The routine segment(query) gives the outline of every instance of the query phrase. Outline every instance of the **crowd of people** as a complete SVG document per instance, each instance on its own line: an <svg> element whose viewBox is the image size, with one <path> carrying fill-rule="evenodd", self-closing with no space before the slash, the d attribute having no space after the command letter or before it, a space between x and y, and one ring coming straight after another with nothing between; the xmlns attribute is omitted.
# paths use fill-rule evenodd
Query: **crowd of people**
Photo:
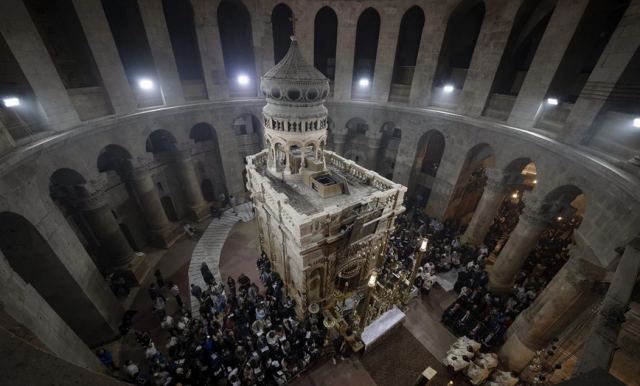
<svg viewBox="0 0 640 386"><path fill-rule="evenodd" d="M296 304L284 291L282 279L270 268L270 261L262 255L257 262L263 289L242 273L236 280L229 276L225 285L217 281L204 262L200 270L207 285L204 289L195 284L191 286L191 295L195 297L199 305L198 317L185 307L178 287L175 283L164 281L160 272L156 271L156 282L148 288L157 321L164 331L162 342L154 341L148 331L131 330L137 342L144 351L147 363L136 363L131 360L124 361L124 370L131 382L140 385L265 385L282 385L298 374L322 354L341 346L340 337L328 333L319 319L313 316L301 319L296 316ZM166 299L161 290L164 286L174 298L178 311L173 314L167 313L164 305L171 301ZM107 368L118 370L109 351L101 349L97 354Z"/></svg>

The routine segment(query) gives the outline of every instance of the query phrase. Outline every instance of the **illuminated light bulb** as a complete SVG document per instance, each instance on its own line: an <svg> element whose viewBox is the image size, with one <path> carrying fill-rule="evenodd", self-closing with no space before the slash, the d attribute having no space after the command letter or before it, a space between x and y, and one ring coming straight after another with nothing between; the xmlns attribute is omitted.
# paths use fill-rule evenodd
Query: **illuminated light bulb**
<svg viewBox="0 0 640 386"><path fill-rule="evenodd" d="M454 91L454 86L450 84L448 84L444 86L443 91L446 93L450 93Z"/></svg>
<svg viewBox="0 0 640 386"><path fill-rule="evenodd" d="M559 100L556 98L547 98L547 103L550 105L557 105L559 104Z"/></svg>
<svg viewBox="0 0 640 386"><path fill-rule="evenodd" d="M250 81L249 77L246 75L242 74L237 77L237 83L243 86L248 85Z"/></svg>
<svg viewBox="0 0 640 386"><path fill-rule="evenodd" d="M367 87L371 84L370 83L369 79L363 78L361 78L358 83L360 87Z"/></svg>
<svg viewBox="0 0 640 386"><path fill-rule="evenodd" d="M557 221L561 221L564 219L560 216L558 216L557 219Z"/></svg>
<svg viewBox="0 0 640 386"><path fill-rule="evenodd" d="M154 83L151 79L145 78L138 80L138 85L140 88L141 89L147 91L151 90L155 88L155 84Z"/></svg>
<svg viewBox="0 0 640 386"><path fill-rule="evenodd" d="M9 97L3 99L3 103L5 106L6 107L15 107L20 105L20 99L16 97Z"/></svg>
<svg viewBox="0 0 640 386"><path fill-rule="evenodd" d="M534 184L537 184L538 183L537 179L535 179L531 182Z"/></svg>
<svg viewBox="0 0 640 386"><path fill-rule="evenodd" d="M515 192L511 195L512 198L516 199L518 198L518 194L519 193Z"/></svg>
<svg viewBox="0 0 640 386"><path fill-rule="evenodd" d="M640 118L635 118L633 121L633 126L637 128L640 128Z"/></svg>

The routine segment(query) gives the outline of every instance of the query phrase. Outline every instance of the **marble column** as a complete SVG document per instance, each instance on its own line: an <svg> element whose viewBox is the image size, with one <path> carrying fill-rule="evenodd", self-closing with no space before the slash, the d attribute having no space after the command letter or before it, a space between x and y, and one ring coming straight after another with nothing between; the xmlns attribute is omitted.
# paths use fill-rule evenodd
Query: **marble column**
<svg viewBox="0 0 640 386"><path fill-rule="evenodd" d="M180 228L176 225L170 222L163 208L160 197L152 177L149 164L143 162L133 168L129 177L129 181L138 199L139 204L146 222L149 227L150 239L151 245L162 248L168 248L172 246L182 234Z"/></svg>
<svg viewBox="0 0 640 386"><path fill-rule="evenodd" d="M633 242L626 247L621 259L618 264L605 297L590 334L585 342L584 347L576 365L575 374L583 374L599 368L609 371L615 352L618 348L618 337L627 307L640 270L640 238L636 238Z"/></svg>
<svg viewBox="0 0 640 386"><path fill-rule="evenodd" d="M137 108L137 100L130 86L125 72L105 14L100 0L73 0L73 4L102 80L103 85L116 115L123 115L135 112Z"/></svg>
<svg viewBox="0 0 640 386"><path fill-rule="evenodd" d="M532 359L536 351L544 348L549 345L551 341L563 332L590 303L594 284L604 276L604 270L572 253L571 257L554 277L531 305L518 316L507 332L508 337L499 353L502 364L512 371L521 371Z"/></svg>
<svg viewBox="0 0 640 386"><path fill-rule="evenodd" d="M511 287L516 275L522 267L529 255L535 248L537 242L542 232L546 227L548 223L548 217L541 212L541 208L530 200L525 200L525 207L514 230L511 233L507 242L501 251L490 271L490 287L496 289L505 289Z"/></svg>
<svg viewBox="0 0 640 386"><path fill-rule="evenodd" d="M381 147L382 138L380 135L379 137L369 138L367 140L367 161L366 168L373 171L377 171L378 167L378 159L380 156L379 152Z"/></svg>
<svg viewBox="0 0 640 386"><path fill-rule="evenodd" d="M0 120L0 155L7 153L11 150L16 146L15 142L10 134L2 122Z"/></svg>
<svg viewBox="0 0 640 386"><path fill-rule="evenodd" d="M392 7L385 7L383 14L385 15L381 20L380 32L379 36L372 89L372 100L380 102L388 102L395 61L395 57L401 19L402 15L398 13L398 8L394 6Z"/></svg>
<svg viewBox="0 0 640 386"><path fill-rule="evenodd" d="M192 0L192 4L194 11L194 21L203 72L208 98L213 101L229 99L229 91L227 83L227 77L224 65L220 35L217 18L217 10L220 0Z"/></svg>
<svg viewBox="0 0 640 386"><path fill-rule="evenodd" d="M191 155L191 149L180 151L176 158L176 164L177 174L181 184L188 208L189 215L193 221L199 222L211 215L209 205L203 196Z"/></svg>
<svg viewBox="0 0 640 386"><path fill-rule="evenodd" d="M640 0L632 0L626 11L608 42L604 50L581 92L569 115L563 132L560 136L561 141L570 144L586 144L590 140L591 134L589 130L614 88L616 84L640 46Z"/></svg>
<svg viewBox="0 0 640 386"><path fill-rule="evenodd" d="M0 4L0 32L27 80L46 116L49 124L49 129L58 131L68 129L80 123L79 117L45 45L40 36L22 0L2 0Z"/></svg>
<svg viewBox="0 0 640 386"><path fill-rule="evenodd" d="M486 169L487 180L481 198L470 222L462 238L462 241L474 245L478 245L482 243L491 226L500 207L506 195L504 179L504 175L502 171L497 169Z"/></svg>
<svg viewBox="0 0 640 386"><path fill-rule="evenodd" d="M338 155L343 156L345 143L346 143L346 139L347 135L343 133L340 133L334 132L333 135L334 150Z"/></svg>
<svg viewBox="0 0 640 386"><path fill-rule="evenodd" d="M126 269L134 258L134 252L119 225L106 201L102 190L96 190L83 200L81 210L92 231L97 238L100 244L106 251L109 257L109 261L103 262L103 267L107 269Z"/></svg>
<svg viewBox="0 0 640 386"><path fill-rule="evenodd" d="M419 50L410 91L409 105L419 107L427 107L431 102L433 81L447 25L448 17L446 2L436 2L439 4L430 4L430 11L426 12L425 19L425 24L422 33Z"/></svg>
<svg viewBox="0 0 640 386"><path fill-rule="evenodd" d="M516 14L523 0L487 0L486 5L486 14L475 47L473 55L460 96L460 100L457 111L462 114L473 116L480 116L485 106L492 87L494 78L512 28Z"/></svg>
<svg viewBox="0 0 640 386"><path fill-rule="evenodd" d="M534 56L507 122L511 125L524 128L532 128L537 118L538 113L551 83L561 62L589 1L585 0L559 0L555 8Z"/></svg>
<svg viewBox="0 0 640 386"><path fill-rule="evenodd" d="M184 95L174 55L163 9L162 0L137 0L141 17L143 22L149 44L150 50L154 61L156 72L164 100L165 104L169 106L180 105L185 103Z"/></svg>
<svg viewBox="0 0 640 386"><path fill-rule="evenodd" d="M338 17L336 59L334 89L334 99L342 101L350 100L352 88L356 33L357 11L354 7L347 8L348 4L340 4L342 9L338 8L336 10Z"/></svg>

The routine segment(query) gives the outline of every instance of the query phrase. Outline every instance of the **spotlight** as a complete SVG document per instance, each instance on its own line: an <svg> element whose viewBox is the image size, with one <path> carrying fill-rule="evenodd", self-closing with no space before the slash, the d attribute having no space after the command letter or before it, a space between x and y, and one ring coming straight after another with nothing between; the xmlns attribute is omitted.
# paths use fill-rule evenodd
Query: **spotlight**
<svg viewBox="0 0 640 386"><path fill-rule="evenodd" d="M358 83L360 87L368 87L370 83L369 79L365 78L361 78Z"/></svg>
<svg viewBox="0 0 640 386"><path fill-rule="evenodd" d="M511 196L513 199L517 199L518 197L518 192L514 192Z"/></svg>
<svg viewBox="0 0 640 386"><path fill-rule="evenodd" d="M20 99L17 97L8 97L3 99L3 103L5 107L15 107L20 105Z"/></svg>
<svg viewBox="0 0 640 386"><path fill-rule="evenodd" d="M563 217L559 216L557 217L557 221L562 221L563 219Z"/></svg>
<svg viewBox="0 0 640 386"><path fill-rule="evenodd" d="M547 104L552 105L558 105L559 103L558 99L556 98L547 98Z"/></svg>
<svg viewBox="0 0 640 386"><path fill-rule="evenodd" d="M640 118L635 118L633 121L633 126L637 128L640 128Z"/></svg>
<svg viewBox="0 0 640 386"><path fill-rule="evenodd" d="M155 84L154 83L151 79L147 78L143 78L138 81L138 85L140 88L141 89L147 91L152 90L155 88Z"/></svg>
<svg viewBox="0 0 640 386"><path fill-rule="evenodd" d="M242 74L237 77L237 81L239 85L244 86L248 85L250 81L249 77L246 75Z"/></svg>
<svg viewBox="0 0 640 386"><path fill-rule="evenodd" d="M534 185L538 183L537 179L534 179L532 182Z"/></svg>
<svg viewBox="0 0 640 386"><path fill-rule="evenodd" d="M454 91L454 86L450 84L446 84L443 89L445 93L450 93Z"/></svg>

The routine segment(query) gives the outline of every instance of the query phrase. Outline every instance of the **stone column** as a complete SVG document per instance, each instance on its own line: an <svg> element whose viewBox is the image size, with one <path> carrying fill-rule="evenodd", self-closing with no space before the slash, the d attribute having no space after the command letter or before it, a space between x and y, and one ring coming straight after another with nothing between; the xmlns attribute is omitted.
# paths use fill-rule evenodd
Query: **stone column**
<svg viewBox="0 0 640 386"><path fill-rule="evenodd" d="M256 74L256 79L252 80L254 87L259 94L259 89L260 77L275 65L274 58L274 53L273 32L271 20L271 12L272 8L266 9L272 4L266 4L270 2L257 1L251 5L247 4L251 17L253 40L254 48L253 46Z"/></svg>
<svg viewBox="0 0 640 386"><path fill-rule="evenodd" d="M623 73L633 56L640 46L640 0L632 0L626 11L608 42L594 69L591 73L582 91L570 113L565 126L565 132L561 134L561 140L569 144L583 144L588 143L590 136L589 129L613 90L617 81Z"/></svg>
<svg viewBox="0 0 640 386"><path fill-rule="evenodd" d="M512 232L507 242L501 251L490 271L490 287L496 289L505 289L511 287L516 275L521 268L531 252L533 251L542 232L546 227L548 223L548 219L546 215L541 212L540 206L529 202L532 200L525 200L526 205L515 228Z"/></svg>
<svg viewBox="0 0 640 386"><path fill-rule="evenodd" d="M402 15L398 14L398 8L393 7L385 7L381 21L373 81L372 101L388 102L391 84L395 61L396 49L401 19Z"/></svg>
<svg viewBox="0 0 640 386"><path fill-rule="evenodd" d="M331 134L333 134L334 150L337 154L342 156L344 152L344 147L346 140L347 134L335 132Z"/></svg>
<svg viewBox="0 0 640 386"><path fill-rule="evenodd" d="M95 61L111 105L116 115L123 115L135 112L138 108L136 97L131 89L125 72L106 17L100 0L73 0L73 4Z"/></svg>
<svg viewBox="0 0 640 386"><path fill-rule="evenodd" d="M157 74L165 104L169 106L185 104L185 100L181 82L179 76L163 9L162 0L137 0L141 17L143 22Z"/></svg>
<svg viewBox="0 0 640 386"><path fill-rule="evenodd" d="M334 87L334 99L343 101L351 99L352 84L355 49L357 14L355 9L348 8L346 3L336 10L338 17L337 42L336 55L336 63Z"/></svg>
<svg viewBox="0 0 640 386"><path fill-rule="evenodd" d="M68 129L80 123L80 119L51 58L22 0L2 0L0 4L0 31L33 91L38 102L42 107L50 125L49 129L58 131Z"/></svg>
<svg viewBox="0 0 640 386"><path fill-rule="evenodd" d="M457 111L462 114L473 116L480 116L485 106L490 93L498 66L511 31L515 16L523 0L488 0L486 4L486 14L475 47L473 55L460 96L460 100Z"/></svg>
<svg viewBox="0 0 640 386"><path fill-rule="evenodd" d="M203 70L203 74L209 100L215 101L229 99L229 92L227 82L227 77L224 65L221 41L217 18L217 10L220 0L192 0L194 12L194 22L202 66Z"/></svg>
<svg viewBox="0 0 640 386"><path fill-rule="evenodd" d="M312 65L314 64L315 22L315 18L321 4L308 2L300 2L292 5L294 6L293 11L296 22L295 25L295 32L300 50L307 62Z"/></svg>
<svg viewBox="0 0 640 386"><path fill-rule="evenodd" d="M612 363L614 354L618 347L617 341L621 326L624 321L624 315L640 270L640 238L636 238L631 244L627 246L617 267L590 335L586 341L575 370L575 374L587 373L598 368L608 371Z"/></svg>
<svg viewBox="0 0 640 386"><path fill-rule="evenodd" d="M586 8L589 0L562 0L557 3L547 27L541 40L508 119L508 123L517 127L529 128L533 127L547 92L570 42Z"/></svg>
<svg viewBox="0 0 640 386"><path fill-rule="evenodd" d="M177 174L182 185L182 189L187 203L189 214L192 220L199 222L210 216L209 205L204 198L200 186L191 155L191 149L179 152L176 161Z"/></svg>
<svg viewBox="0 0 640 386"><path fill-rule="evenodd" d="M15 147L16 145L12 137L2 122L0 120L0 155L7 153Z"/></svg>
<svg viewBox="0 0 640 386"><path fill-rule="evenodd" d="M478 245L482 243L504 199L506 194L505 190L506 186L504 182L504 175L502 171L497 169L486 169L487 181L482 196L470 222L462 238L463 241L473 245Z"/></svg>
<svg viewBox="0 0 640 386"><path fill-rule="evenodd" d="M419 107L427 107L430 103L432 94L433 80L437 66L442 45L447 25L447 21L448 14L446 11L446 2L438 2L438 4L431 4L429 12L425 12L425 24L423 30L413 78L410 91L409 105Z"/></svg>
<svg viewBox="0 0 640 386"><path fill-rule="evenodd" d="M531 305L518 316L507 332L508 338L499 353L501 361L508 369L515 371L521 371L534 356L536 351L544 348L566 328L570 325L589 303L591 290L596 282L603 277L604 270L579 257L573 252L571 257L554 277Z"/></svg>
<svg viewBox="0 0 640 386"><path fill-rule="evenodd" d="M382 138L381 136L372 138L368 138L367 143L367 161L366 168L373 171L377 170L378 161Z"/></svg>
<svg viewBox="0 0 640 386"><path fill-rule="evenodd" d="M141 163L132 169L129 179L132 187L136 194L141 209L146 222L149 227L151 245L162 248L168 248L172 246L182 234L179 228L169 221L162 205L160 197L151 174L149 165L145 163Z"/></svg>
<svg viewBox="0 0 640 386"><path fill-rule="evenodd" d="M90 227L94 234L98 239L101 245L108 253L110 260L103 264L105 268L122 269L126 269L133 260L134 256L134 252L122 231L110 208L105 201L103 190L96 190L89 195L82 203L82 212Z"/></svg>

